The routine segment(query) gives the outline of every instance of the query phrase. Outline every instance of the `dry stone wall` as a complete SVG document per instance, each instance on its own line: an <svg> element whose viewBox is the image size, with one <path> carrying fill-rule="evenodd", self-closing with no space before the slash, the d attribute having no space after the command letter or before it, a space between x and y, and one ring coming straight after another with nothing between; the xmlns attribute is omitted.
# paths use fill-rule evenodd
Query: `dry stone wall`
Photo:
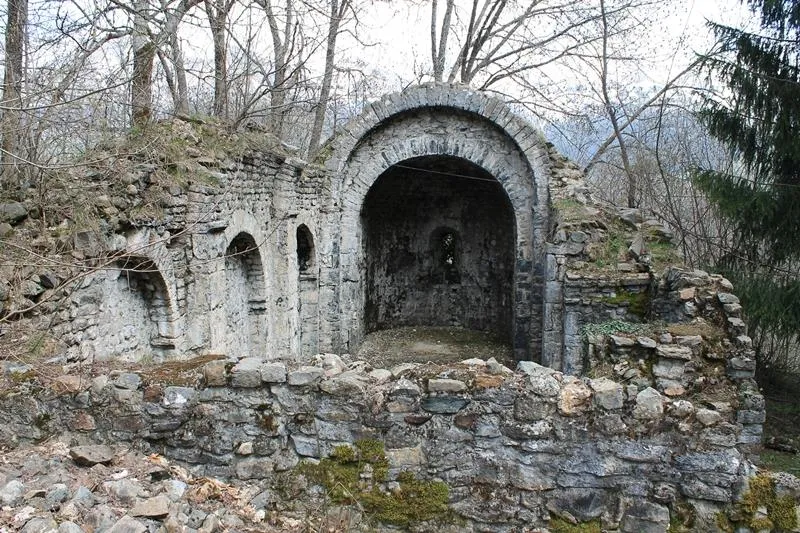
<svg viewBox="0 0 800 533"><path fill-rule="evenodd" d="M223 359L205 363L198 386L171 386L145 375L121 372L39 390L33 381L2 399L3 446L46 437L56 428L69 428L76 443L136 443L146 453L157 453L191 466L194 474L263 481L265 487L303 462L329 456L335 447L367 439L383 442L389 462L389 479L380 488L388 491L401 472L410 471L422 478L441 480L449 487L449 506L472 526L500 531L546 524L553 517L582 522L598 519L608 528L626 532L665 531L680 505L694 502L700 511L697 524L714 519L713 514L736 497L751 470L746 451L738 445L748 441L747 425L763 416L763 402L749 378L738 379L738 404L719 409L682 397L671 397L644 383L569 376L532 362L522 362L515 373L493 361L471 360L450 367L408 364L391 370L371 369L363 362L349 362L329 353L302 367L248 357L233 364ZM290 506L291 502L274 500L275 507Z"/></svg>

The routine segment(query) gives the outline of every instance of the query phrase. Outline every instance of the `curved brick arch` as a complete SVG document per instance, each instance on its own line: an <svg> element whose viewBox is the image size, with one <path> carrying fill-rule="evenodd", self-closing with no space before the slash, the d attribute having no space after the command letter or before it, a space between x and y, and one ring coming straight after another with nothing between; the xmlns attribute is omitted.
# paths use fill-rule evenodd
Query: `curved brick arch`
<svg viewBox="0 0 800 533"><path fill-rule="evenodd" d="M321 284L330 288L321 292L321 299L330 298L324 308L330 311L327 322L332 330L328 332L334 348L354 350L364 333L364 311L365 299L364 274L365 256L363 231L360 216L368 192L387 169L411 159L423 157L458 158L482 169L499 181L513 208L515 240L513 345L518 358L539 358L541 331L541 292L545 237L548 221L549 154L542 135L526 122L513 114L502 102L479 92L452 85L434 84L412 88L368 105L360 116L347 125L344 130L328 147L332 154L325 164L332 176L330 234L324 236L330 253L339 260L321 271Z"/></svg>

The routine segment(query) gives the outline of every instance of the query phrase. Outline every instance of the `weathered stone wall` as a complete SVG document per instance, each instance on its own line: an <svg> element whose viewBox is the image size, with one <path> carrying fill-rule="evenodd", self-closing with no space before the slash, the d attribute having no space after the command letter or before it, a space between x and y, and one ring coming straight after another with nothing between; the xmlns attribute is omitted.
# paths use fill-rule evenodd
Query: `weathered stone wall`
<svg viewBox="0 0 800 533"><path fill-rule="evenodd" d="M696 505L699 525L736 497L751 469L747 460L748 424L763 413L763 401L751 379L735 373L729 384L737 389L738 404L716 405L660 393L643 380L621 383L604 377L580 379L527 361L515 373L492 361L471 360L455 366L405 365L391 370L371 369L362 362L345 363L335 355L318 357L316 366L294 366L245 357L231 367L226 360L211 361L203 367L201 386L170 386L167 375L117 373L88 381L60 380L41 390L35 381L26 382L0 399L3 446L47 437L51 430L69 428L76 442L135 442L145 452L154 452L190 465L196 474L245 479L262 479L266 488L304 460L315 460L330 454L334 447L370 438L384 443L390 464L389 486L401 471L410 471L423 478L444 481L449 488L451 508L469 523L500 531L546 524L553 515L583 522L599 518L606 528L629 532L665 531L681 503ZM608 354L624 358L624 351L612 347ZM276 501L274 507L292 503Z"/></svg>
<svg viewBox="0 0 800 533"><path fill-rule="evenodd" d="M126 298L117 287L92 288L103 276L89 276L73 298L72 309L56 322L54 332L70 344L70 357L139 357L150 347L156 360L205 353L287 359L324 350L355 351L368 328L407 323L447 323L496 331L511 341L518 359L539 359L542 352L545 243L548 235L551 153L538 133L494 98L460 87L435 85L415 88L374 103L323 151L328 157L323 169L274 153L252 150L227 158L199 157L185 185L168 185L150 219L139 217L136 227L108 235L85 232L76 241L76 251L102 268L113 267L117 257L140 257L153 263L150 283L163 288L164 298L154 300L143 293L138 300L161 306L155 328L140 311L103 315L109 331L136 330L135 347L102 334L76 318L94 316ZM427 168L437 170L453 194L430 190L420 205L420 195L408 199L418 204L416 213L394 212L393 229L407 230L410 254L430 253L431 228L411 227L422 222L398 219L425 211L435 214L428 222L458 231L463 252L461 284L454 293L454 286L430 288L407 269L405 278L383 279L375 267L385 263L388 243L374 248L367 242L368 232L391 220L381 218L383 208L365 209L367 194L386 170L423 157ZM310 269L298 263L297 229L305 227L315 250ZM139 190L150 188L154 166L142 164L124 178ZM366 319L367 307L381 308L395 296L402 294L399 314ZM100 294L97 311L81 307L87 290ZM452 198L461 197L460 204L443 205ZM486 187L496 189L491 198L483 194ZM440 317L443 304L449 311Z"/></svg>

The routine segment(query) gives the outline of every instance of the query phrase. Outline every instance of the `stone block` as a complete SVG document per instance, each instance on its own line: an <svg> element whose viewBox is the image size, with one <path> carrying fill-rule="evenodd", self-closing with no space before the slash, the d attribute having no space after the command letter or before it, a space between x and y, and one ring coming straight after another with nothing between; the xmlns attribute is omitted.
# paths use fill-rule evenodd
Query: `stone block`
<svg viewBox="0 0 800 533"><path fill-rule="evenodd" d="M692 349L687 346L675 345L659 345L656 349L656 354L660 357L667 359L674 359L688 361L692 359Z"/></svg>
<svg viewBox="0 0 800 533"><path fill-rule="evenodd" d="M462 381L453 379L428 379L428 391L432 393L436 392L455 393L465 391L467 388L466 384Z"/></svg>
<svg viewBox="0 0 800 533"><path fill-rule="evenodd" d="M318 439L315 437L296 434L292 434L290 439L297 454L301 456L310 457L319 457L320 453Z"/></svg>
<svg viewBox="0 0 800 533"><path fill-rule="evenodd" d="M294 386L304 386L314 384L321 380L324 374L324 370L321 368L313 366L303 366L287 374L287 384Z"/></svg>
<svg viewBox="0 0 800 533"><path fill-rule="evenodd" d="M645 501L635 501L625 509L620 524L620 532L627 533L664 533L670 527L670 516L669 509L662 505Z"/></svg>
<svg viewBox="0 0 800 533"><path fill-rule="evenodd" d="M274 384L285 383L287 379L287 370L285 364L280 362L274 362L270 363L263 363L260 368L261 381L265 383Z"/></svg>
<svg viewBox="0 0 800 533"><path fill-rule="evenodd" d="M660 393L650 386L637 394L633 414L636 419L643 420L653 420L659 418L663 415L663 399Z"/></svg>
<svg viewBox="0 0 800 533"><path fill-rule="evenodd" d="M261 377L260 368L262 361L258 358L253 357L241 359L231 370L231 386L239 388L253 388L261 386Z"/></svg>
<svg viewBox="0 0 800 533"><path fill-rule="evenodd" d="M624 391L622 385L607 378L600 378L589 381L590 386L594 392L594 404L606 410L613 410L622 408L624 404Z"/></svg>
<svg viewBox="0 0 800 533"><path fill-rule="evenodd" d="M420 404L421 408L426 411L437 414L453 414L457 413L467 405L471 401L464 398L453 396L432 396L423 399Z"/></svg>

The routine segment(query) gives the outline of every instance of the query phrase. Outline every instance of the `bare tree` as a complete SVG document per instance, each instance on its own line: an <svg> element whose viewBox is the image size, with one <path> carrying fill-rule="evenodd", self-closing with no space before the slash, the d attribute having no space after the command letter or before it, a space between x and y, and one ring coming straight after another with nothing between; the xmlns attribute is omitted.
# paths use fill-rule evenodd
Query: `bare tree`
<svg viewBox="0 0 800 533"><path fill-rule="evenodd" d="M216 116L226 118L228 114L228 81L227 46L228 16L235 3L235 0L204 0L204 6L209 21L214 47L214 91L213 114Z"/></svg>
<svg viewBox="0 0 800 533"><path fill-rule="evenodd" d="M438 19L437 14L438 0L431 0L431 57L433 68L433 76L435 81L440 82L443 80L446 58L447 45L451 24L452 15L455 3L455 0L446 0L446 5L439 35L437 40L437 27Z"/></svg>
<svg viewBox="0 0 800 533"><path fill-rule="evenodd" d="M17 186L17 171L20 154L20 141L22 101L22 92L24 76L24 62L28 5L28 0L8 0L8 13L5 40L5 65L3 85L3 111L1 131L2 141L0 159L3 165L1 183L6 190Z"/></svg>
<svg viewBox="0 0 800 533"><path fill-rule="evenodd" d="M334 75L337 40L340 32L340 27L346 15L352 8L352 0L329 0L329 20L327 34L325 63L319 97L316 105L313 125L307 153L312 156L317 152L321 138L327 109L331 94L331 87Z"/></svg>

